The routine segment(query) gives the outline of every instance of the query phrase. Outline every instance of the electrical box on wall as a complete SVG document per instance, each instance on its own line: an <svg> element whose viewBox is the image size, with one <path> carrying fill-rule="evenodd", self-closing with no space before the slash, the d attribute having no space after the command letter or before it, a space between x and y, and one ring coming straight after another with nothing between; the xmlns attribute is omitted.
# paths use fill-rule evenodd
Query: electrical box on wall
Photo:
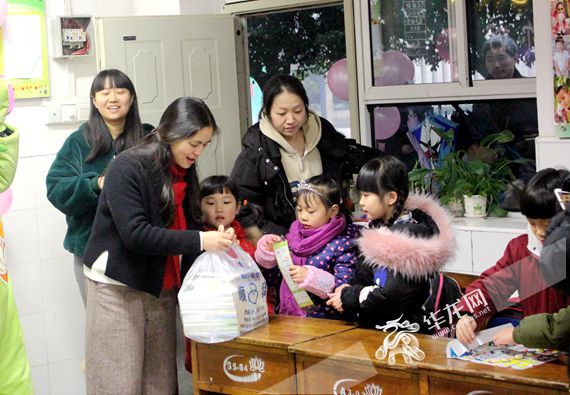
<svg viewBox="0 0 570 395"><path fill-rule="evenodd" d="M93 46L91 41L94 35L91 17L81 17L77 16L71 17L65 17L61 16L54 19L52 27L52 35L54 58L75 58L88 56L92 55L92 50Z"/></svg>

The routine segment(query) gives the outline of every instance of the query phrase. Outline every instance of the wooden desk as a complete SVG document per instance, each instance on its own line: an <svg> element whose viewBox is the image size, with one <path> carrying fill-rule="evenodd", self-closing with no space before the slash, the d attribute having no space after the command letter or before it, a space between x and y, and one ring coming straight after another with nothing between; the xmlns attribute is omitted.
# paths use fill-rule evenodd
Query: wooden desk
<svg viewBox="0 0 570 395"><path fill-rule="evenodd" d="M353 324L338 321L299 317L277 316L270 316L269 324L228 342L213 344L192 343L192 363L195 394L203 394L209 391L228 394L267 393L293 394L297 392L295 374L295 364L294 355L287 350L292 345L356 328Z"/></svg>
<svg viewBox="0 0 570 395"><path fill-rule="evenodd" d="M478 279L479 277L478 275L474 275L459 273L448 272L444 272L442 273L456 280L461 288L463 292L464 292L467 287L474 281Z"/></svg>
<svg viewBox="0 0 570 395"><path fill-rule="evenodd" d="M427 355L423 361L416 361L410 366L406 365L401 356L396 356L396 365L389 365L387 359L380 361L373 356L387 334L369 329L356 329L327 337L298 344L289 348L295 355L297 374L298 394L317 393L340 393L395 394L431 394L436 395L459 394L465 395L478 390L494 394L561 394L568 391L569 387L565 365L551 362L540 366L521 371L508 368L495 367L446 358L445 349L448 339L433 339L429 336L417 335L420 349Z"/></svg>

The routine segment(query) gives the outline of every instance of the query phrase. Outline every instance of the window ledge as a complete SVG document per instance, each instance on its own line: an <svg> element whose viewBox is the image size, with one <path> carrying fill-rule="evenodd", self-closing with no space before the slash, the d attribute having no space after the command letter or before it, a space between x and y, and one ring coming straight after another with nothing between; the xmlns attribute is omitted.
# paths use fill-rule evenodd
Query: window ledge
<svg viewBox="0 0 570 395"><path fill-rule="evenodd" d="M508 217L498 218L499 217L477 218L470 218L460 217L454 218L453 223L454 229L460 230L486 232L517 233L525 233L527 226L527 222L524 216L519 213L510 213Z"/></svg>

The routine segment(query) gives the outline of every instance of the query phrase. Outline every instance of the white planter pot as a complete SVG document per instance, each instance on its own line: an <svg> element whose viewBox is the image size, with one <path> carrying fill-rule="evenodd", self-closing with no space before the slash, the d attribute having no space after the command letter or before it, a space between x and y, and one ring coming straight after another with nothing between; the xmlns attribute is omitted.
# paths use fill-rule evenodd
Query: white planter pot
<svg viewBox="0 0 570 395"><path fill-rule="evenodd" d="M465 212L464 216L467 217L480 218L486 216L487 206L487 196L476 195L470 196L464 195L464 202Z"/></svg>

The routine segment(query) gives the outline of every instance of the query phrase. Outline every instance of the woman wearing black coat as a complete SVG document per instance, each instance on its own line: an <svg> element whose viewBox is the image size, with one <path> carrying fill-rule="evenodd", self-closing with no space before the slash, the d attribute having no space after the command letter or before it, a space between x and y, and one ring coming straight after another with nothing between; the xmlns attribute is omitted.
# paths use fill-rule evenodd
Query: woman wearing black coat
<svg viewBox="0 0 570 395"><path fill-rule="evenodd" d="M298 183L316 175L328 174L347 187L351 179L350 160L348 153L348 140L333 127L331 123L309 110L307 93L298 78L286 75L277 75L267 82L263 90L263 104L259 122L250 127L245 134L242 141L243 148L234 165L231 177L239 187L240 198L247 202L240 217L240 221L254 242L264 233L285 234L295 218L295 196Z"/></svg>

